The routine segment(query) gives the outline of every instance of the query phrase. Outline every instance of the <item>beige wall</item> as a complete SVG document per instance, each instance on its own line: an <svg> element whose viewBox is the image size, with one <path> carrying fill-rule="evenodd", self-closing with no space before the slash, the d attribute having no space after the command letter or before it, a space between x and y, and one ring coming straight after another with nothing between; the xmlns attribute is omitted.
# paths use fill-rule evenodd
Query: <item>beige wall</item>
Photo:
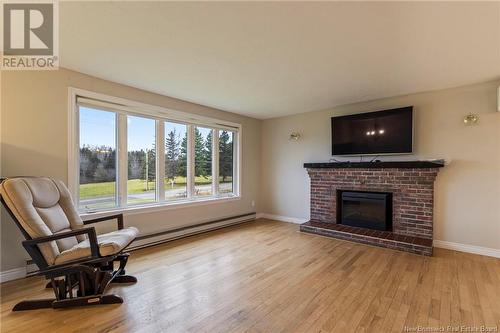
<svg viewBox="0 0 500 333"><path fill-rule="evenodd" d="M304 219L309 218L309 179L302 163L328 161L331 157L330 118L334 115L362 112L411 105L415 106L415 156L397 158L445 158L450 164L442 169L437 178L435 194L435 239L459 243L500 249L500 112L496 112L496 90L500 83L498 81L453 89L391 98L339 107L329 110L265 120L262 129L262 181L261 211L266 213ZM469 112L480 114L480 122L477 126L465 127L461 119ZM303 137L297 142L288 141L290 131L299 131Z"/></svg>
<svg viewBox="0 0 500 333"><path fill-rule="evenodd" d="M141 234L151 233L218 218L257 211L259 189L261 121L151 93L63 69L57 71L31 71L3 72L1 80L1 176L5 177L19 175L44 175L67 181L68 123L68 87L75 87L142 102L238 123L242 124L242 157L241 200L195 207L162 211L148 214L131 215L126 218L126 224L133 225L140 229ZM20 243L21 235L3 209L1 225L1 271L23 266L27 257ZM252 199L256 201L256 207L251 206Z"/></svg>

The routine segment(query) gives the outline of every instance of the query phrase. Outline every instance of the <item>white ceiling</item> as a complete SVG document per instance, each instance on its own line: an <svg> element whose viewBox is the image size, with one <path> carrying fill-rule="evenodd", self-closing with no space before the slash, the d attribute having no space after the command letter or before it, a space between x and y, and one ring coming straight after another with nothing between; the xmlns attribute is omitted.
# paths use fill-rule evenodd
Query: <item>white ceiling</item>
<svg viewBox="0 0 500 333"><path fill-rule="evenodd" d="M261 119L330 108L337 105L392 96L451 87L500 78L500 3L446 2L425 3L405 2L370 3L350 2L300 2L276 3L254 2L185 3L159 2L60 2L60 52L61 66L88 74L150 91Z"/></svg>

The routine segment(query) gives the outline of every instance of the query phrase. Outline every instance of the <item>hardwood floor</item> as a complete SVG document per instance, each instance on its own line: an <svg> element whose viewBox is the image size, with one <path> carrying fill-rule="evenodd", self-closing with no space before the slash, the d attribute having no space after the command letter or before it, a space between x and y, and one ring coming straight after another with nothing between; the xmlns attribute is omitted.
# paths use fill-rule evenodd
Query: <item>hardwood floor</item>
<svg viewBox="0 0 500 333"><path fill-rule="evenodd" d="M454 325L500 327L500 259L436 249L434 257L426 257L307 234L299 233L297 225L264 220L253 222L132 252L127 271L138 277L139 283L129 286L114 286L109 290L125 298L125 304L77 308L62 310L41 310L11 313L12 306L22 299L46 297L51 294L43 289L44 283L40 278L30 278L1 284L1 332L409 332L404 328L435 327Z"/></svg>

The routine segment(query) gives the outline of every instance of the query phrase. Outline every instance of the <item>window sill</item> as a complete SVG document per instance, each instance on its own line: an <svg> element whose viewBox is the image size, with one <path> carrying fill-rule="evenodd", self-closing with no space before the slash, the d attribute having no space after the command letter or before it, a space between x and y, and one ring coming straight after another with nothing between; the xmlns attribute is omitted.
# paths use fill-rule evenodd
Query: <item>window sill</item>
<svg viewBox="0 0 500 333"><path fill-rule="evenodd" d="M214 204L222 203L240 200L242 196L230 196L226 197L218 197L194 199L187 201L166 202L147 205L135 206L110 209L105 211L87 212L79 212L81 218L84 220L92 218L96 218L118 213L122 213L125 215L132 215L176 209Z"/></svg>

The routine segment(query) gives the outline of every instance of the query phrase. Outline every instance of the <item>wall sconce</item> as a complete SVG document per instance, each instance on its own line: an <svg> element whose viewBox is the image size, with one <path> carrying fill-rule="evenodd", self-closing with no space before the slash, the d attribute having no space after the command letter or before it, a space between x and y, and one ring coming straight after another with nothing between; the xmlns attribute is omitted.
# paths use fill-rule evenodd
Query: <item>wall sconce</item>
<svg viewBox="0 0 500 333"><path fill-rule="evenodd" d="M301 134L297 132L292 132L289 137L289 140L292 141L297 141L301 138Z"/></svg>
<svg viewBox="0 0 500 333"><path fill-rule="evenodd" d="M463 120L464 124L467 126L475 125L477 124L479 120L479 115L470 113L464 117Z"/></svg>

